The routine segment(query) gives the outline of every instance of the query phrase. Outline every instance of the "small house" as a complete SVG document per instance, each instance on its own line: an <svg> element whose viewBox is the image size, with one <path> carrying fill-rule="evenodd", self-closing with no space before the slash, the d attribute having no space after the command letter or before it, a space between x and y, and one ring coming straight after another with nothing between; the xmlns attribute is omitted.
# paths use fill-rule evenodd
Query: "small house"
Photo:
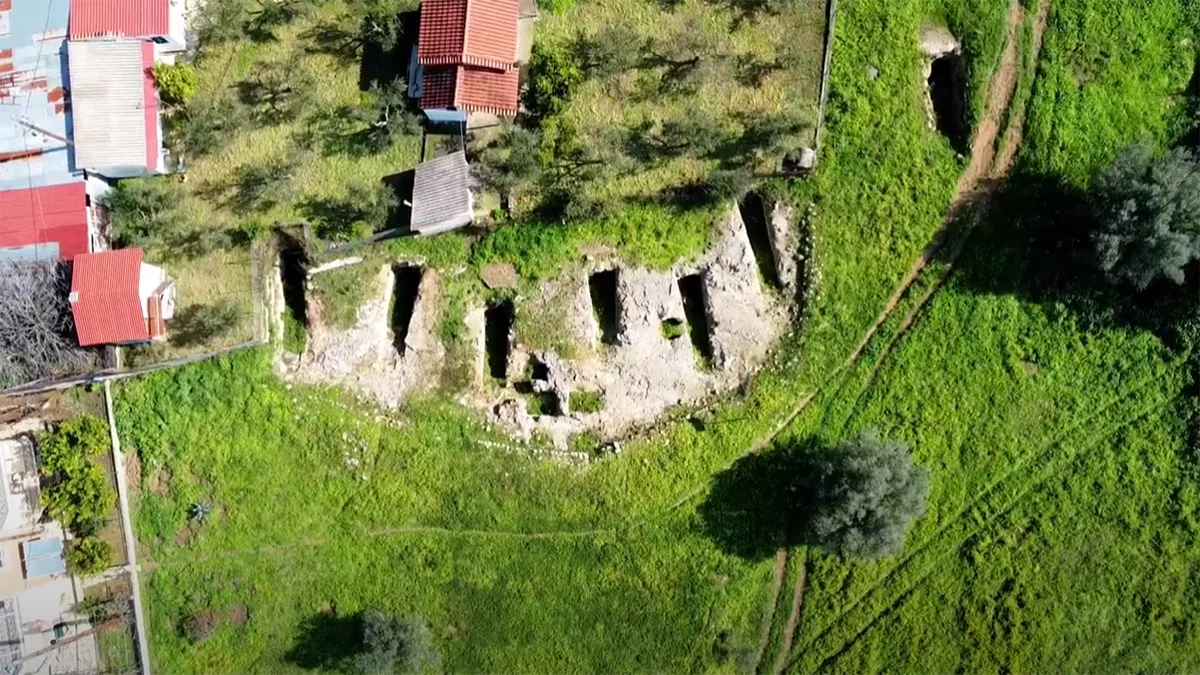
<svg viewBox="0 0 1200 675"><path fill-rule="evenodd" d="M119 178L165 172L162 124L157 91L151 69L156 61L153 43L138 40L68 41L68 58L74 138L74 158L76 167L110 178Z"/></svg>
<svg viewBox="0 0 1200 675"><path fill-rule="evenodd" d="M68 27L68 39L72 41L103 39L123 39L144 40L154 44L160 53L183 52L186 47L185 0L70 0L70 11Z"/></svg>
<svg viewBox="0 0 1200 675"><path fill-rule="evenodd" d="M142 249L131 248L104 252L77 255L74 259L69 299L75 324L78 341L81 346L140 343L165 340L166 335L165 322L173 317L175 304L175 285L162 268L144 263Z"/></svg>
<svg viewBox="0 0 1200 675"><path fill-rule="evenodd" d="M468 114L483 114L501 117L512 117L518 112L519 72L517 68L520 7L518 0L422 0L418 42L410 79L414 83L411 92L431 122L467 122Z"/></svg>
<svg viewBox="0 0 1200 675"><path fill-rule="evenodd" d="M70 183L40 187L0 191L0 262L22 262L56 260L69 261L79 254L102 250L105 246L106 215L96 201L108 188L107 184L95 178Z"/></svg>
<svg viewBox="0 0 1200 675"><path fill-rule="evenodd" d="M415 235L429 235L463 227L472 223L474 219L474 201L469 167L463 150L419 163L414 171L410 229Z"/></svg>

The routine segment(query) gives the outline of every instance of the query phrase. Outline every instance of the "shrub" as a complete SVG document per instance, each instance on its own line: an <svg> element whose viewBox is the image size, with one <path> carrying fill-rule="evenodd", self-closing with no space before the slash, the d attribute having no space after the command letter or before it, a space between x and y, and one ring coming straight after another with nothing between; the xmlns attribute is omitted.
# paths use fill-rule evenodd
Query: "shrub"
<svg viewBox="0 0 1200 675"><path fill-rule="evenodd" d="M817 457L817 495L811 527L814 541L831 551L861 557L878 557L892 554L901 547L904 535L914 519L923 513L929 490L928 470L914 466L910 451L904 444L880 439L876 430L866 430L857 437Z"/></svg>
<svg viewBox="0 0 1200 675"><path fill-rule="evenodd" d="M79 576L88 576L98 574L109 568L113 564L114 552L110 543L95 536L90 536L73 541L66 552L66 561L68 570L73 574Z"/></svg>
<svg viewBox="0 0 1200 675"><path fill-rule="evenodd" d="M187 103L196 93L198 86L198 78L194 67L189 64L183 63L170 64L159 62L153 66L152 73L161 98L166 103L170 105L181 105Z"/></svg>
<svg viewBox="0 0 1200 675"><path fill-rule="evenodd" d="M572 412L587 413L594 413L599 412L604 409L605 401L603 394L599 392L591 391L575 391L570 393L569 400L569 407Z"/></svg>
<svg viewBox="0 0 1200 675"><path fill-rule="evenodd" d="M80 531L90 527L95 521L102 519L112 505L114 496L102 468L91 457L108 449L109 439L106 425L95 417L85 416L63 422L52 432L42 437L39 443L39 470L48 480L41 497L43 507L50 516L74 531Z"/></svg>
<svg viewBox="0 0 1200 675"><path fill-rule="evenodd" d="M525 93L524 104L532 120L539 123L562 112L571 98L575 89L583 79L583 72L575 56L565 50L548 48L541 43L535 43L532 52L529 64L529 86Z"/></svg>
<svg viewBox="0 0 1200 675"><path fill-rule="evenodd" d="M373 610L365 613L363 620L363 640L362 651L354 661L354 671L361 674L401 673L405 674L430 672L439 669L441 660L428 627L422 619L415 617L391 616Z"/></svg>
<svg viewBox="0 0 1200 675"><path fill-rule="evenodd" d="M1159 278L1166 278L1178 284L1184 282L1184 267L1200 256L1200 164L1194 154L1184 149L1177 149L1158 157L1146 142L1126 148L1093 182L1093 206L1100 225L1093 238L1098 265L1114 283L1129 283L1141 291Z"/></svg>
<svg viewBox="0 0 1200 675"><path fill-rule="evenodd" d="M122 180L101 199L101 204L108 210L114 239L122 246L152 247L162 243L179 230L186 227L187 217L181 206L183 194L180 184L168 177L141 177Z"/></svg>

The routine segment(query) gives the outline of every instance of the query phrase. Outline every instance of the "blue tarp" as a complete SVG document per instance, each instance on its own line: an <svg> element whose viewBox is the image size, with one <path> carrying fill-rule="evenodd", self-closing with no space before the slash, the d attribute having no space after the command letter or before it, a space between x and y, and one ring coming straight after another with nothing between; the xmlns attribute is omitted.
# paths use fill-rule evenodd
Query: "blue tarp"
<svg viewBox="0 0 1200 675"><path fill-rule="evenodd" d="M66 569L62 541L58 538L52 538L27 542L23 545L26 571L26 578L31 579L63 573Z"/></svg>

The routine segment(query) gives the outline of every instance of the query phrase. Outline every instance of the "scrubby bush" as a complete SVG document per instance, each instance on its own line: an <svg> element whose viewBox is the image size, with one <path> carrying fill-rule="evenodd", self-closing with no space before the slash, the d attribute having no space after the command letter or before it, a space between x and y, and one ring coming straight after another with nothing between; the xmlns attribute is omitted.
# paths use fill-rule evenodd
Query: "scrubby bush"
<svg viewBox="0 0 1200 675"><path fill-rule="evenodd" d="M158 91L163 101L170 105L179 105L187 103L196 93L198 86L198 80L196 71L190 64L182 63L170 64L159 62L153 66L152 71Z"/></svg>
<svg viewBox="0 0 1200 675"><path fill-rule="evenodd" d="M189 215L181 208L183 193L180 184L168 177L141 177L122 180L101 199L101 203L108 211L114 239L123 246L153 247L162 243L182 229L186 229Z"/></svg>
<svg viewBox="0 0 1200 675"><path fill-rule="evenodd" d="M562 112L571 98L576 88L583 81L583 72L575 56L566 50L550 48L540 43L535 43L529 63L529 82L524 101L525 107L531 119L539 123Z"/></svg>
<svg viewBox="0 0 1200 675"><path fill-rule="evenodd" d="M354 660L354 672L369 675L401 673L408 674L435 672L440 668L441 658L434 644L432 635L424 621L417 617L395 616L372 610L365 613L363 620L363 640L362 651Z"/></svg>
<svg viewBox="0 0 1200 675"><path fill-rule="evenodd" d="M50 516L72 530L78 531L87 529L96 521L102 519L112 506L114 495L102 468L92 458L110 448L107 426L101 421L88 415L62 422L54 431L39 438L39 466L41 474L46 478L41 498L42 505Z"/></svg>
<svg viewBox="0 0 1200 675"><path fill-rule="evenodd" d="M929 489L928 470L914 465L909 448L902 443L880 439L876 430L866 430L857 437L817 456L817 474L815 508L811 523L812 537L820 545L834 552L861 557L877 557L889 555L899 550L911 522L924 512Z"/></svg>
<svg viewBox="0 0 1200 675"><path fill-rule="evenodd" d="M1093 206L1099 226L1093 237L1098 265L1112 281L1144 289L1159 278L1166 278L1178 284L1184 282L1184 270L1188 263L1200 257L1200 163L1192 152L1180 148L1158 156L1146 142L1125 149L1109 167L1099 174L1092 185Z"/></svg>
<svg viewBox="0 0 1200 675"><path fill-rule="evenodd" d="M98 574L112 566L114 558L114 552L110 543L95 536L89 536L81 539L74 540L66 552L66 561L68 570L74 575L87 576Z"/></svg>

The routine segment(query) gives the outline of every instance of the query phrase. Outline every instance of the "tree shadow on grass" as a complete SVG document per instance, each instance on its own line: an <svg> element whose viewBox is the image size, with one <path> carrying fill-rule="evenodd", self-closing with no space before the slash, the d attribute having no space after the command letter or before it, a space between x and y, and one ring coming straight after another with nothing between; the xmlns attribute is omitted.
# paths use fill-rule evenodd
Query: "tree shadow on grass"
<svg viewBox="0 0 1200 675"><path fill-rule="evenodd" d="M300 634L285 656L287 661L303 669L339 672L348 672L353 658L363 650L363 616L359 614L343 617L331 612L321 612L304 621Z"/></svg>
<svg viewBox="0 0 1200 675"><path fill-rule="evenodd" d="M724 552L749 560L760 560L771 556L778 547L807 543L809 529L808 524L814 508L820 472L814 458L822 449L815 438L795 444L775 447L744 457L716 477L706 500L699 508L705 534Z"/></svg>
<svg viewBox="0 0 1200 675"><path fill-rule="evenodd" d="M1117 327L1151 331L1170 346L1177 346L1182 338L1180 332L1198 309L1196 289L1162 279L1143 291L1112 283L1095 264L1092 234L1097 226L1084 192L1057 179L1018 173L980 200L962 217L976 222L949 283L968 292L993 295L1009 295L1043 306L1053 315L1070 315L1086 330L1094 331ZM1194 280L1198 271L1195 263L1187 269L1189 279ZM944 245L938 255L944 258L954 247Z"/></svg>

